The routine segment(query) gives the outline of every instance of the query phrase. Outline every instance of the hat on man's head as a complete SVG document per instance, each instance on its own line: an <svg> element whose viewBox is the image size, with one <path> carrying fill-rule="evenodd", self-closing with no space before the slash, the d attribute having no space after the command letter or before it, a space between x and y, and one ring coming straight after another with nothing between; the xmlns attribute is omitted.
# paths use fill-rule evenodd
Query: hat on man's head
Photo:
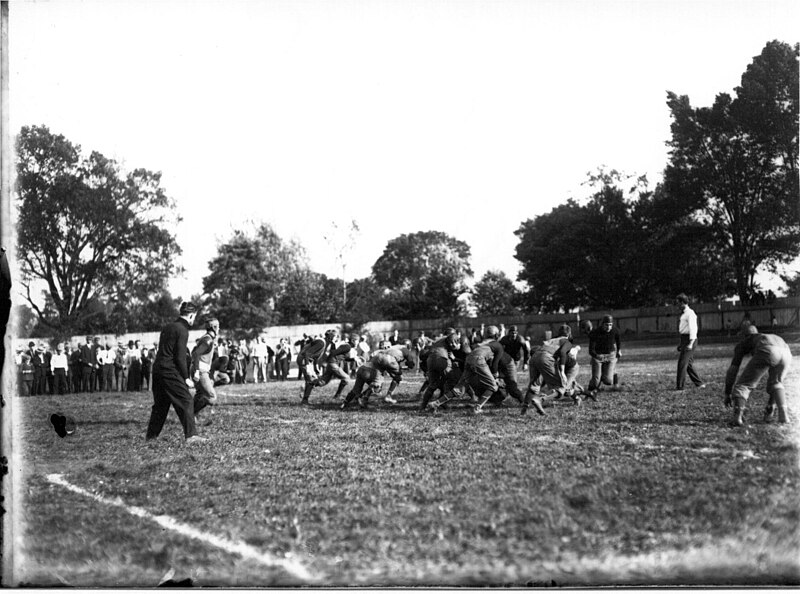
<svg viewBox="0 0 800 594"><path fill-rule="evenodd" d="M602 323L604 324L609 323L613 323L613 317L610 315L605 315L602 319Z"/></svg>
<svg viewBox="0 0 800 594"><path fill-rule="evenodd" d="M754 334L758 334L760 332L754 324L748 324L750 325L746 325L743 329L743 333L746 335Z"/></svg>
<svg viewBox="0 0 800 594"><path fill-rule="evenodd" d="M508 330L511 331L518 331L518 327L515 325L511 325Z"/></svg>
<svg viewBox="0 0 800 594"><path fill-rule="evenodd" d="M35 347L35 342L31 341L28 344L29 347Z"/></svg>
<svg viewBox="0 0 800 594"><path fill-rule="evenodd" d="M193 313L197 313L198 309L194 303L188 302L182 302L179 311L180 315L188 315Z"/></svg>

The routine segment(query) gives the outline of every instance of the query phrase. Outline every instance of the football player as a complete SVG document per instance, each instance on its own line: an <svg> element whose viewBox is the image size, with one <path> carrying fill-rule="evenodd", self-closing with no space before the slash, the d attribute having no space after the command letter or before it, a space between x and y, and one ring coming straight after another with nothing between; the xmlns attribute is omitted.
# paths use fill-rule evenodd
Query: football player
<svg viewBox="0 0 800 594"><path fill-rule="evenodd" d="M345 361L354 361L354 350L359 340L359 335L354 333L349 335L348 340L335 348L331 350L327 356L325 369L322 376L313 382L313 387L321 387L327 385L334 377L340 380L334 399L338 398L349 384L349 375L345 370Z"/></svg>
<svg viewBox="0 0 800 594"><path fill-rule="evenodd" d="M785 408L785 392L783 380L792 362L792 356L789 348L785 341L777 335L760 333L755 325L748 325L743 330L747 337L734 348L734 355L726 374L724 403L726 407L734 406L733 426L741 426L745 423L743 417L750 391L754 389L764 375L768 374L767 384L766 388L770 398L764 416L765 422L771 420L777 407L778 421L783 424L788 421ZM737 379L742 359L747 355L751 355L751 359Z"/></svg>
<svg viewBox="0 0 800 594"><path fill-rule="evenodd" d="M206 406L214 407L218 400L215 388L215 382L212 376L212 364L217 344L217 338L219 331L219 321L212 317L206 320L205 325L206 333L196 341L196 345L193 349L191 355L193 374L196 390L194 398L194 415L196 424L208 426L212 423L213 408L211 408L208 417L201 420L200 414Z"/></svg>
<svg viewBox="0 0 800 594"><path fill-rule="evenodd" d="M498 377L498 369L504 350L501 344L497 340L500 330L495 326L489 326L483 330L484 340L474 347L466 357L463 371L455 387L450 390L442 397L431 403L431 408L435 413L443 405L453 398L460 397L465 393L467 386L473 389L478 399L474 412L478 414L483 413L483 406L498 389L496 378Z"/></svg>
<svg viewBox="0 0 800 594"><path fill-rule="evenodd" d="M318 362L321 364L327 352L333 343L337 334L335 330L332 329L325 332L324 338L317 337L313 339L304 346L298 354L297 359L297 363L301 370L301 375L305 381L304 389L301 398L301 404L308 404L308 399L318 379L316 369Z"/></svg>

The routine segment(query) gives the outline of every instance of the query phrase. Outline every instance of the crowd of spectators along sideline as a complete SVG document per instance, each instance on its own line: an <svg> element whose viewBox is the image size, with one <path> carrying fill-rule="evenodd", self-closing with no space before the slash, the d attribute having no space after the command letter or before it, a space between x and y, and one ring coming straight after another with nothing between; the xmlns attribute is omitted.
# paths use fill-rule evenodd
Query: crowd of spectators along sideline
<svg viewBox="0 0 800 594"><path fill-rule="evenodd" d="M152 365L159 345L142 345L140 340L129 340L127 345L120 341L115 345L109 341L102 343L99 337L87 336L85 342L78 342L76 348L61 341L54 346L41 341L28 343L27 349L18 349L15 358L20 396L29 396L110 391L139 391L151 389ZM212 376L216 384L239 384L289 380L290 365L302 348L317 336L304 334L302 338L291 344L288 338L282 338L273 348L264 337L237 341L220 337L217 344L212 365ZM414 339L403 339L396 329L391 335L384 334L377 341L377 350L398 345L407 347L415 357L432 341L422 330ZM360 336L349 371L354 374L359 361L368 361L374 339L365 334ZM471 341L480 341L480 330L470 329L468 335Z"/></svg>

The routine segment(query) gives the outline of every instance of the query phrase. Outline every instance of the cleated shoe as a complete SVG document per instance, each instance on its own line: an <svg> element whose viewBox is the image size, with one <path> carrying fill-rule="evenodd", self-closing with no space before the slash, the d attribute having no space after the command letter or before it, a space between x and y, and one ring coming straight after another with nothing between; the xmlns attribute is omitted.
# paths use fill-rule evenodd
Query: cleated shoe
<svg viewBox="0 0 800 594"><path fill-rule="evenodd" d="M483 408L479 405L473 409L473 413L476 414L483 414Z"/></svg>
<svg viewBox="0 0 800 594"><path fill-rule="evenodd" d="M186 445L192 445L204 443L210 441L206 438L198 435L194 435L186 439L185 442Z"/></svg>
<svg viewBox="0 0 800 594"><path fill-rule="evenodd" d="M362 396L363 397L359 397L358 402L359 407L362 409L367 409L368 405L368 400Z"/></svg>
<svg viewBox="0 0 800 594"><path fill-rule="evenodd" d="M775 405L770 404L766 406L764 413L764 422L767 423L771 422L775 416Z"/></svg>
<svg viewBox="0 0 800 594"><path fill-rule="evenodd" d="M586 397L594 402L597 402L597 392L596 390L592 390L585 393Z"/></svg>
<svg viewBox="0 0 800 594"><path fill-rule="evenodd" d="M397 400L392 397L393 396L388 395L383 398L384 402L388 404L396 404L397 402Z"/></svg>

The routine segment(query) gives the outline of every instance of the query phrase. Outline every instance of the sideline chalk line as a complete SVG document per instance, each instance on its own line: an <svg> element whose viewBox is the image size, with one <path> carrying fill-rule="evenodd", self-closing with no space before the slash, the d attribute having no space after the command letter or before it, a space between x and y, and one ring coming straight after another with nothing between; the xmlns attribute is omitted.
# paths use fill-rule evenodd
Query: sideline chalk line
<svg viewBox="0 0 800 594"><path fill-rule="evenodd" d="M270 567L280 567L297 579L306 582L314 581L311 575L303 565L294 560L281 558L264 553L255 548L241 541L234 541L206 532L201 531L165 515L155 515L142 508L125 504L121 499L112 500L90 492L65 480L62 474L51 474L46 477L49 482L64 487L69 490L88 497L100 503L124 509L130 514L156 523L164 528L193 539L202 541L230 553L237 554L244 558L254 560Z"/></svg>

